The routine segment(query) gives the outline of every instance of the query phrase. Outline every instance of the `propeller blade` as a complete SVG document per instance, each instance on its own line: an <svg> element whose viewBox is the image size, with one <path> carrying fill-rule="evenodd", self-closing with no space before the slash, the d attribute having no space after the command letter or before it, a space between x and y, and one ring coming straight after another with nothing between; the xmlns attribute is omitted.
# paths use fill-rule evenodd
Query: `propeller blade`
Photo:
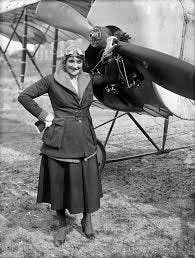
<svg viewBox="0 0 195 258"><path fill-rule="evenodd" d="M144 67L143 71L148 73L152 81L165 88L175 93L188 98L195 100L195 66L191 65L191 64L179 59L169 55L150 49L139 46L132 44L120 41L118 47L118 53L133 61L138 61L139 64L141 60L142 67Z"/></svg>
<svg viewBox="0 0 195 258"><path fill-rule="evenodd" d="M54 26L55 27L70 31L81 35L88 39L89 39L89 35L93 27L88 23L87 19L69 5L59 1L49 0L44 0L39 2L36 9L36 13L39 18L43 21Z"/></svg>
<svg viewBox="0 0 195 258"><path fill-rule="evenodd" d="M36 14L40 19L46 23L50 24L55 27L73 32L80 35L84 37L95 47L101 48L106 46L106 41L107 37L111 36L111 33L109 29L105 27L93 27L87 20L87 19L69 5L64 3L64 2L52 0L41 0L38 4L36 10Z"/></svg>

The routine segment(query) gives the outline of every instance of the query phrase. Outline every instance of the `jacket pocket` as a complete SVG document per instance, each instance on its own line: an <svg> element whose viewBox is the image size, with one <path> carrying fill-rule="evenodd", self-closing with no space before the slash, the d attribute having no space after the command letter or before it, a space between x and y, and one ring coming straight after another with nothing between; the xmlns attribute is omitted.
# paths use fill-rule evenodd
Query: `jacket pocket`
<svg viewBox="0 0 195 258"><path fill-rule="evenodd" d="M42 137L42 141L48 146L54 148L60 148L62 143L62 140L64 132L64 120L60 119L54 119L51 126L45 129L45 131Z"/></svg>

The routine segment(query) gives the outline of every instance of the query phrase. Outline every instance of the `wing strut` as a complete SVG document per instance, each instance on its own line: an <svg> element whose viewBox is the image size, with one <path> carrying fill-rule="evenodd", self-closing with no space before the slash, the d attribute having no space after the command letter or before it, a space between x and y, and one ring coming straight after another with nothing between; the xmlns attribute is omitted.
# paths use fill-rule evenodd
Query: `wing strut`
<svg viewBox="0 0 195 258"><path fill-rule="evenodd" d="M105 141L104 144L104 148L105 148L110 136L114 125L116 121L116 119L118 115L119 111L116 111L116 112L113 119L112 118L112 122L109 130Z"/></svg>
<svg viewBox="0 0 195 258"><path fill-rule="evenodd" d="M31 55L29 51L27 50L29 49L26 49L26 53L27 53L29 57L36 69L40 76L43 78L43 75L40 70L35 61L33 57L33 55ZM20 37L16 31L15 33L20 43L22 44L22 41ZM12 28L12 25L11 26Z"/></svg>
<svg viewBox="0 0 195 258"><path fill-rule="evenodd" d="M171 151L170 149L165 149L165 145L167 137L168 127L169 123L169 119L165 118L164 125L163 137L162 142L162 146L161 148L156 145L156 144L134 117L128 112L124 113L119 115L119 111L116 111L113 118L95 127L94 129L96 129L102 126L111 122L110 128L109 129L105 140L103 144L105 149L107 144L113 129L115 123L117 119L125 115L128 115L129 117L135 124L144 135L156 149L157 151L140 154L139 155L127 156L118 158L110 159L106 160L106 163L109 163L121 161L142 157L155 154L162 154Z"/></svg>
<svg viewBox="0 0 195 258"><path fill-rule="evenodd" d="M28 25L28 19L27 8L25 8L24 11L24 28L22 40L22 50L21 67L21 89L23 89L24 80L26 67L26 62L27 46L27 41Z"/></svg>
<svg viewBox="0 0 195 258"><path fill-rule="evenodd" d="M38 49L40 45L38 47L33 55L31 55L27 48L28 32L28 17L27 8L24 8L21 12L21 13L16 23L16 25L12 24L9 26L11 27L13 31L11 36L5 48L5 51L0 45L0 51L3 55L4 58L15 81L17 85L20 90L23 88L24 78L25 78L26 62L26 55L28 55L28 56L32 62L35 68L41 77L43 77L42 73L41 72L34 59L34 56ZM12 66L7 57L6 53L11 42L15 34L18 40L22 45L23 46L22 51L21 66L20 83L19 80L17 78L17 76ZM24 20L24 33L22 38L18 35L17 30L19 24L24 14L25 15ZM48 30L48 28L45 33L46 34Z"/></svg>
<svg viewBox="0 0 195 258"><path fill-rule="evenodd" d="M58 29L55 29L54 41L53 52L53 58L52 73L54 74L56 70L57 56L58 42Z"/></svg>
<svg viewBox="0 0 195 258"><path fill-rule="evenodd" d="M152 144L158 151L162 151L160 149L151 138L141 126L133 116L129 113L128 114L128 115L130 118L136 125L141 131L144 135Z"/></svg>
<svg viewBox="0 0 195 258"><path fill-rule="evenodd" d="M4 51L0 45L0 50L3 55L4 58L9 68L10 72L11 72L14 79L19 89L21 88L21 86L14 71L12 66L7 57L6 53L9 46L17 29L22 17L24 13L24 9L23 9L18 19L15 27L13 28L12 26L13 32L9 40L5 49Z"/></svg>
<svg viewBox="0 0 195 258"><path fill-rule="evenodd" d="M10 72L11 72L14 79L18 87L19 88L20 88L20 84L18 80L17 81L17 77L12 67L12 66L9 61L6 55L5 50L4 52L1 46L0 47L0 51L2 54L9 68Z"/></svg>
<svg viewBox="0 0 195 258"><path fill-rule="evenodd" d="M130 118L136 125L146 137L152 144L157 150L157 151L150 152L136 155L125 156L117 158L108 159L107 158L106 163L110 163L123 161L133 159L147 156L156 154L155 155L159 154L168 153L172 151L188 148L194 148L195 146L195 144L185 146L169 149L165 149L165 145L167 137L168 127L169 123L169 119L165 118L164 123L163 137L162 146L160 149L151 138L141 126L133 116L129 113L125 113L118 115L120 111L116 111L114 116L113 119L111 119L95 127L94 129L96 129L102 126L111 122L111 125L107 134L106 139L104 143L104 148L105 148L108 142L109 138L111 134L115 123L117 119L125 115L128 115Z"/></svg>
<svg viewBox="0 0 195 258"><path fill-rule="evenodd" d="M17 22L13 32L10 38L8 43L4 52L6 52L8 48L10 43L11 43L12 40L16 30L17 30L19 24L24 13L24 9L23 9Z"/></svg>
<svg viewBox="0 0 195 258"><path fill-rule="evenodd" d="M165 118L164 123L163 139L162 146L162 151L166 150L165 149L165 145L167 137L168 129L169 121L169 117L167 118Z"/></svg>

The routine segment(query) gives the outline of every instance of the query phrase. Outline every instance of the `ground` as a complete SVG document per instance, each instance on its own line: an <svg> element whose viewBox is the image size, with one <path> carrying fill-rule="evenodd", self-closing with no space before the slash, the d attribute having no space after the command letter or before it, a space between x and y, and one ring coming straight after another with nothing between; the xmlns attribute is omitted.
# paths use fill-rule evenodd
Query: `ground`
<svg viewBox="0 0 195 258"><path fill-rule="evenodd" d="M26 112L17 101L18 91L13 79L1 80L0 91L1 105L0 109L1 123L0 154L1 152L0 175L1 180L0 191L0 257L4 258L37 257L107 257L135 257L174 257L181 258L195 257L194 208L192 195L193 191L193 176L195 169L195 156L194 147L174 151L159 155L152 155L119 162L106 164L102 177L104 195L101 201L101 208L93 214L93 221L96 234L95 240L89 240L83 235L80 224L81 214L75 215L67 227L60 226L53 212L47 204L36 204L36 195L40 162L39 149L41 142L41 134L38 134L33 125L36 119ZM147 142L127 116L121 118L117 121L107 146L107 159L155 151L151 144ZM176 118L170 118L169 133L166 148L175 148L194 144L195 138L194 130L195 126L194 121L183 121ZM163 119L135 114L134 116L161 147L163 127ZM113 117L114 111L95 108L91 110L95 126ZM97 135L100 140L104 141L108 128L108 124L96 130ZM37 100L43 107L50 109L47 95L41 97ZM26 85L30 84L38 78L28 77ZM56 239L62 240L62 245L58 247L54 245Z"/></svg>

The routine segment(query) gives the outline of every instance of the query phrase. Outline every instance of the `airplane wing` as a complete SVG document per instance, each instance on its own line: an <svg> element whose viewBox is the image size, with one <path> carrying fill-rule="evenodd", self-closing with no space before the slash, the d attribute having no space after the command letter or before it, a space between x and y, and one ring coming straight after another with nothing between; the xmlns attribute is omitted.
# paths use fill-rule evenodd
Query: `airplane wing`
<svg viewBox="0 0 195 258"><path fill-rule="evenodd" d="M23 31L24 15L22 15L24 8L27 7L28 21L28 35L27 42L31 44L37 44L52 43L54 40L54 35L55 28L52 26L50 26L39 19L35 12L37 5L40 0L1 0L0 7L0 34L9 38L11 37L14 29L18 23L16 31L16 35L14 35L12 39L15 41L19 41L18 36L21 38L23 35ZM91 0L62 0L61 2L67 4L73 8L86 18L91 6ZM71 39L83 38L79 34L59 29L58 34L58 41L65 41Z"/></svg>

